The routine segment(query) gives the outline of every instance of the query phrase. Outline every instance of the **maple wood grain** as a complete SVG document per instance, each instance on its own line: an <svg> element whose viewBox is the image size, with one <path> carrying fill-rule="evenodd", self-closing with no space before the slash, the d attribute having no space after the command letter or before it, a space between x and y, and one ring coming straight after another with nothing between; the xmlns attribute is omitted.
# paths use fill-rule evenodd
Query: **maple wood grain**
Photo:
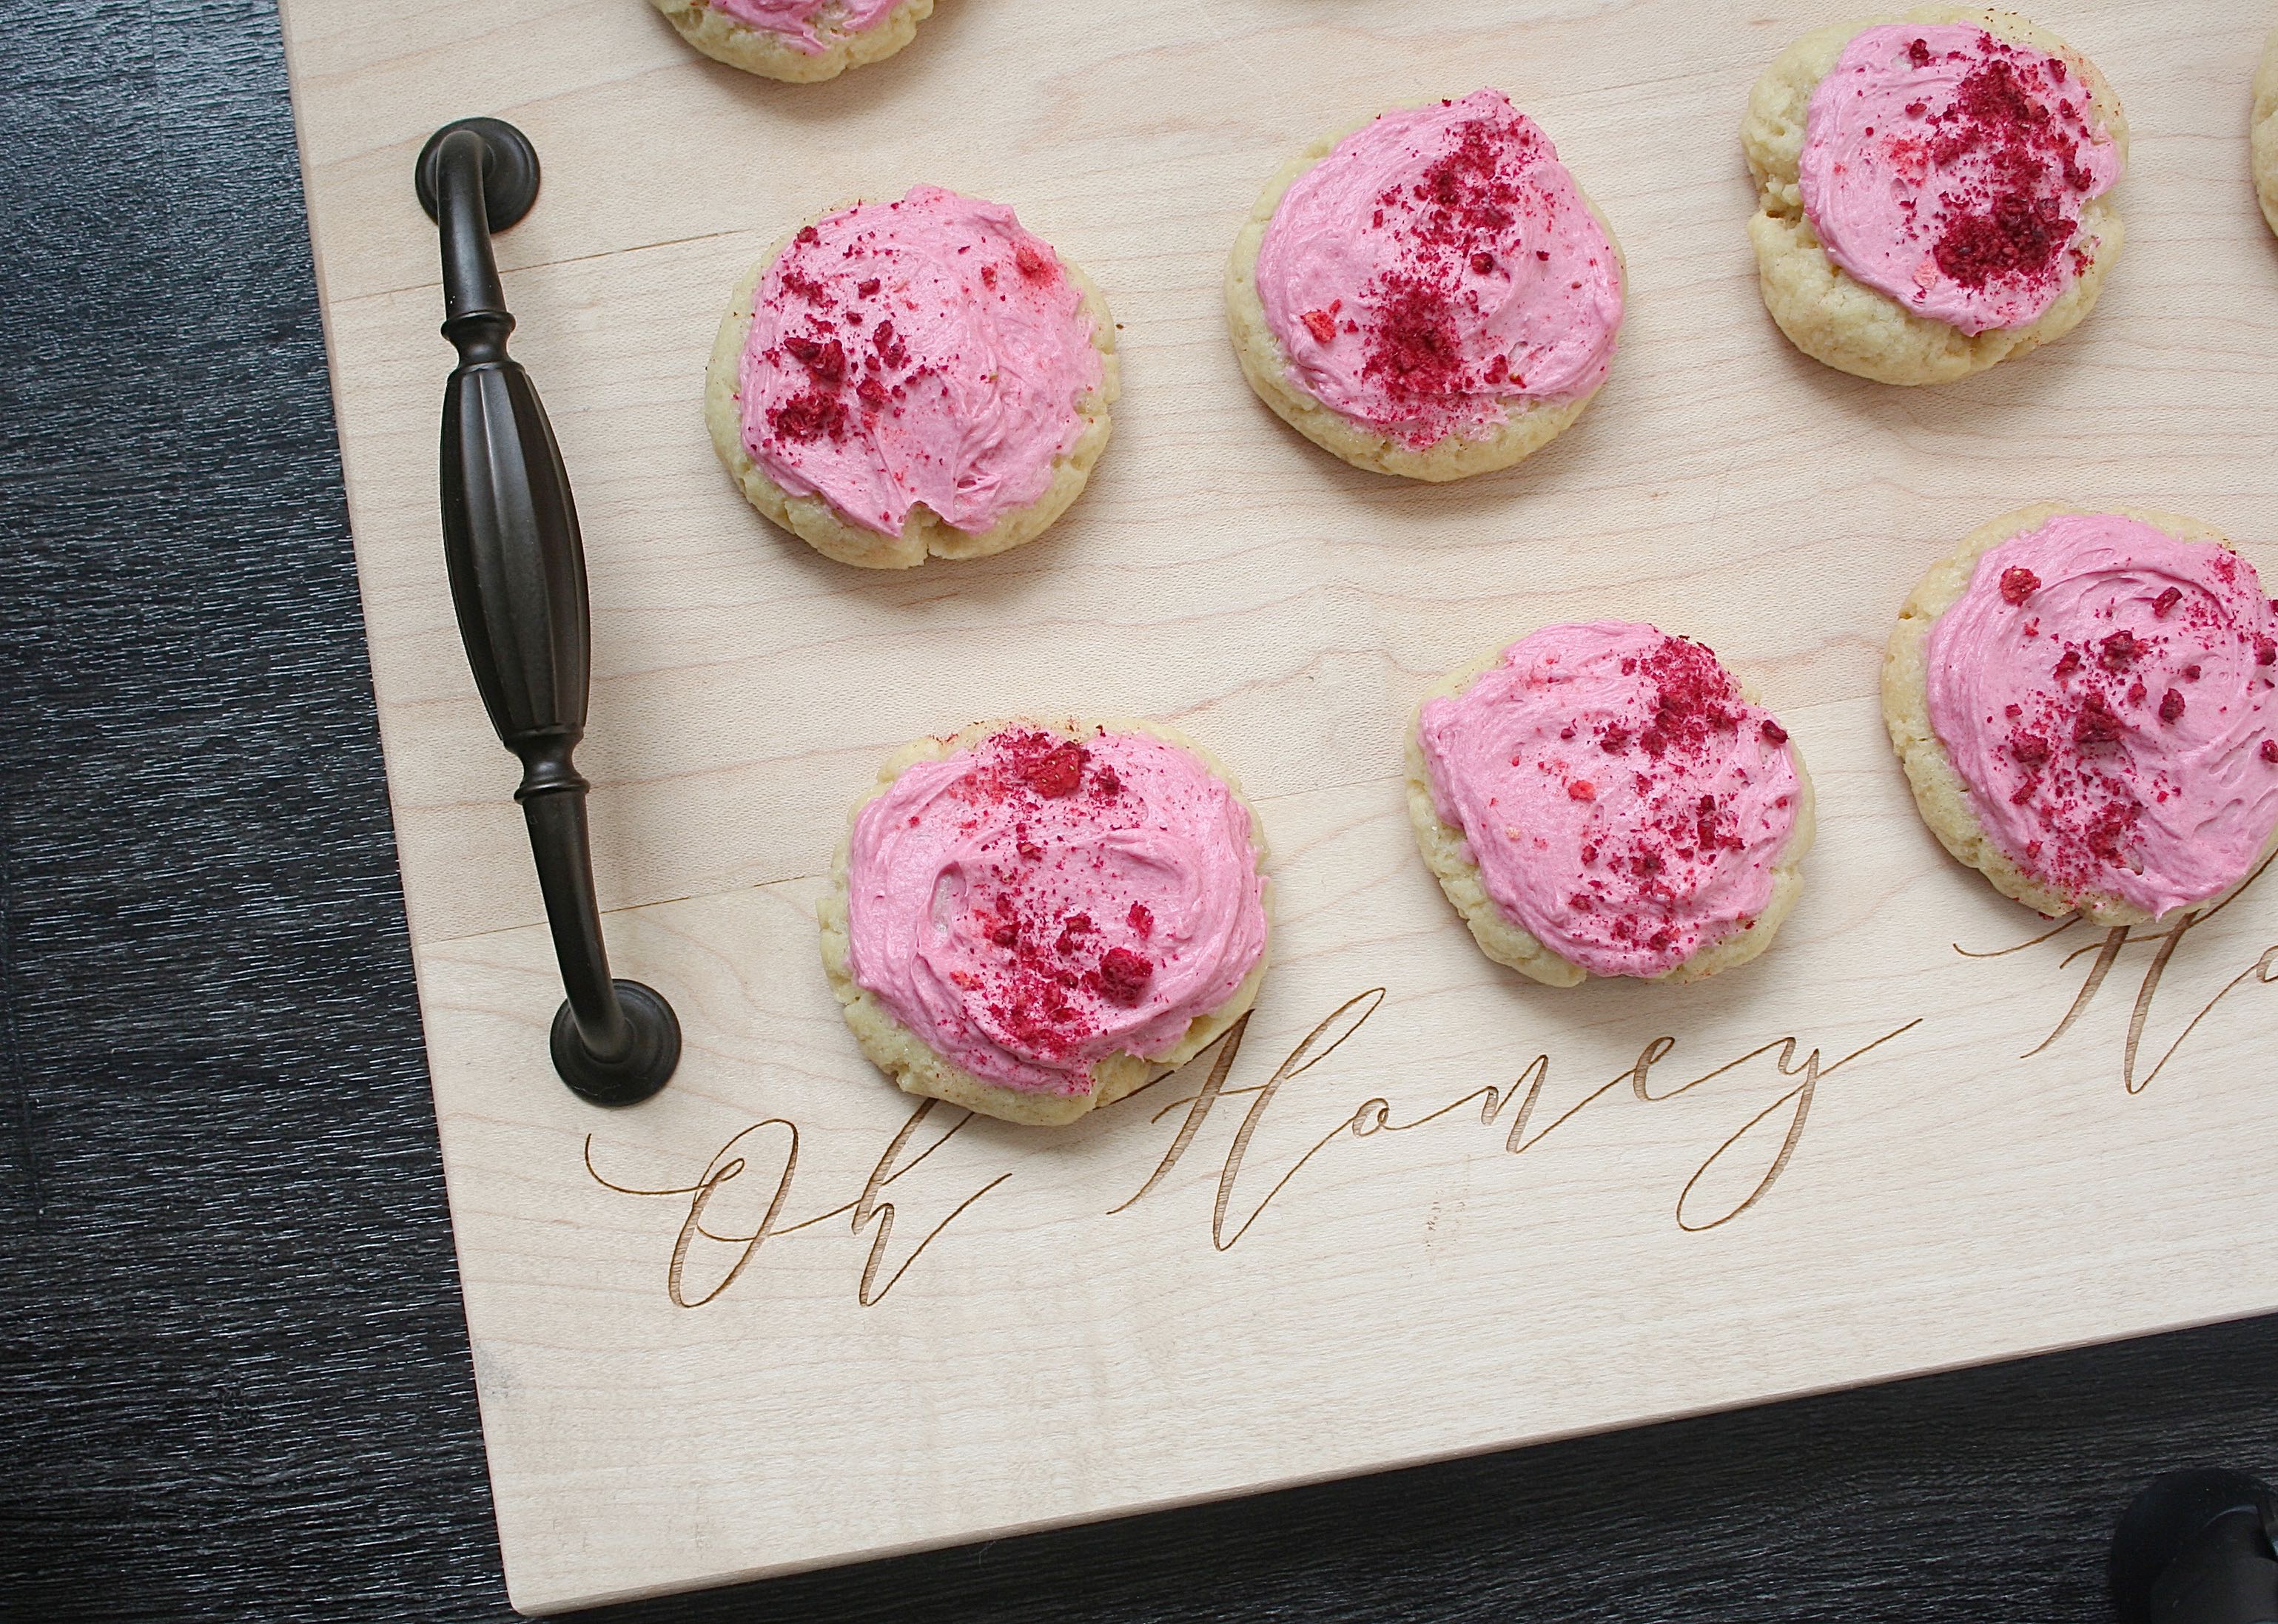
<svg viewBox="0 0 2278 1624"><path fill-rule="evenodd" d="M2043 494L2176 508L2219 524L2269 568L2278 261L2245 179L2245 85L2259 28L2231 6L2048 5L2038 13L2112 77L2136 130L2127 255L2083 331L2031 359L1938 391L1892 391L1823 370L1785 346L1756 301L1736 127L1747 84L1814 11L1615 0L1586 7L1456 0L1420 31L1357 4L1031 8L953 0L900 57L820 88L765 86L698 57L634 0L462 7L289 0L285 16L372 667L505 1560L518 1602L539 1607L714 1582L1569 1434L2271 1308L2278 1298L2199 1213L2278 1172L2265 1082L2269 887L2165 944L2075 931L1995 959L2040 926L1944 858L1916 821L1876 710L1876 662L1892 614L1922 566L1982 518ZM848 803L895 743L983 715L1043 709L1154 713L1209 741L1242 774L1277 850L1278 966L1212 1102L1207 1063L1056 1138L924 1117L863 1066L816 965L810 905ZM817 204L925 179L1002 200L1098 278L1124 326L1127 397L1093 487L1048 540L1009 556L883 578L836 567L754 518L713 462L698 408L707 338L738 270ZM1398 743L1415 698L1441 668L1550 619L1632 616L1703 638L1760 688L1813 761L1823 827L1801 907L1763 960L1699 988L1534 988L1480 959L1412 852L1401 805ZM1263 175L1311 135L1395 102L1498 83L1548 129L1629 248L1632 305L1611 382L1581 425L1511 473L1426 490L1346 469L1283 429L1243 386L1219 325L1222 256ZM559 1089L539 1040L557 995L505 765L465 677L435 546L433 414L444 365L432 248L406 179L429 130L473 111L524 126L547 166L538 210L500 243L521 355L546 392L581 500L594 598L593 818L617 965L674 997L689 1042L681 1078L654 1105L605 1116ZM765 1213L791 1135L799 1134L780 1224L728 1281ZM745 1168L689 1208L732 1144Z"/></svg>

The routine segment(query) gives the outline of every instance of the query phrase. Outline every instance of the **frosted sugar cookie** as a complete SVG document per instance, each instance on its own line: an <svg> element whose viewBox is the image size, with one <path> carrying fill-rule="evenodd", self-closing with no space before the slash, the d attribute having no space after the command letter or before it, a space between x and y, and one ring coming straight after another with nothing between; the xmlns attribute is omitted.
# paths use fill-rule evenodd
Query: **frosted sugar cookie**
<svg viewBox="0 0 2278 1624"><path fill-rule="evenodd" d="M1560 161L1549 138L1499 91L1485 88L1459 99L1387 112L1342 140L1318 140L1268 183L1233 248L1225 289L1230 332L1242 371L1265 402L1306 437L1357 467L1425 480L1448 480L1509 466L1539 449L1576 421L1606 379L1624 311L1624 269L1610 231Z"/></svg>
<svg viewBox="0 0 2278 1624"><path fill-rule="evenodd" d="M1997 889L2052 918L2077 911L2102 925L2135 925L2217 899L2244 879L2272 848L2278 827L2278 616L2251 566L2210 526L2175 515L2130 510L2091 514L2045 502L1987 522L1924 576L1903 609L1889 644L1883 680L1884 717L1925 822L1956 858L1982 871Z"/></svg>
<svg viewBox="0 0 2278 1624"><path fill-rule="evenodd" d="M1796 901L1815 828L1811 784L1788 733L1703 646L1641 624L1605 621L1549 626L1446 679L1423 705L1408 746L1407 788L1411 819L1424 858L1487 957L1551 986L1575 986L1594 976L1693 981L1754 957L1766 948Z"/></svg>
<svg viewBox="0 0 2278 1624"><path fill-rule="evenodd" d="M2007 12L1931 5L1899 18L1837 25L1809 34L1781 53L1754 87L1741 132L1761 194L1750 226L1765 305L1796 347L1830 366L1877 381L1910 385L1957 379L2062 336L2085 317L2123 240L2120 218L2107 194L2124 167L2129 133L2118 100L2094 65L2054 36Z"/></svg>
<svg viewBox="0 0 2278 1624"><path fill-rule="evenodd" d="M2251 133L2251 163L2257 194L2264 217L2274 232L2278 232L2278 32L2272 33L2252 80L2252 103Z"/></svg>
<svg viewBox="0 0 2278 1624"><path fill-rule="evenodd" d="M713 58L761 76L792 82L814 82L834 78L849 67L884 59L911 42L920 22L931 14L935 0L652 0L689 43Z"/></svg>
<svg viewBox="0 0 2278 1624"><path fill-rule="evenodd" d="M1264 840L1236 786L1208 755L1177 734L1148 722L1013 721L977 724L951 737L921 740L896 753L852 815L820 915L824 966L864 1053L903 1088L1017 1123L1064 1124L1120 1098L1198 1053L1253 1004L1266 968L1267 929Z"/></svg>
<svg viewBox="0 0 2278 1624"><path fill-rule="evenodd" d="M752 505L828 556L860 567L897 568L1000 552L1040 536L1080 494L1108 440L1119 384L1112 323L1099 291L1041 240L1021 228L1010 208L921 185L898 202L858 204L823 216L777 246L741 283L720 326L707 376L706 414L716 452Z"/></svg>

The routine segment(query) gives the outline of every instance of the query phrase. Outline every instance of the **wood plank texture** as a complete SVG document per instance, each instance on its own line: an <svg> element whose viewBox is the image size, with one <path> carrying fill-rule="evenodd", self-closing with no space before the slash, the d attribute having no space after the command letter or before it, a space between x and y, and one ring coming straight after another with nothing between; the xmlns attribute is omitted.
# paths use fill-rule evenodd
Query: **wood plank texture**
<svg viewBox="0 0 2278 1624"><path fill-rule="evenodd" d="M1935 393L1881 389L1795 355L1762 313L1742 225L1752 199L1733 132L1754 73L1821 10L1653 0L1451 0L1421 29L1353 0L1071 7L950 0L903 56L822 88L768 86L694 57L641 0L289 2L285 14L373 667L508 1581L525 1608L638 1594L1463 1452L2278 1307L2278 1293L2199 1213L2278 1174L2260 955L2278 932L2269 881L2162 949L2076 928L1998 958L2042 927L1938 854L1888 753L1873 695L1881 639L1918 570L1980 519L2044 494L2182 509L2251 539L2272 530L2278 260L2245 182L2245 86L2263 20L2245 6L2052 3L2036 13L2106 68L2135 127L2127 252L2090 324L2052 351ZM1057 1136L913 1109L868 1070L839 1022L815 958L811 904L848 802L893 743L982 715L1036 709L1147 712L1204 736L1243 774L1277 852L1278 967L1214 1102L1199 1066ZM1122 325L1128 393L1093 488L1049 539L999 559L879 576L833 566L752 515L713 462L698 406L708 338L734 275L799 216L926 179L1005 202L1102 283ZM1823 832L1802 906L1764 960L1701 988L1535 988L1481 960L1411 850L1398 784L1398 740L1417 693L1445 666L1548 620L1607 613L1706 639L1782 713L1819 780ZM1419 488L1347 470L1284 430L1242 384L1218 314L1223 253L1264 176L1304 139L1386 104L1497 83L1542 122L1624 240L1633 303L1611 383L1577 430L1514 472L1453 487ZM440 293L409 167L434 125L480 111L524 126L547 165L539 209L500 243L521 355L544 388L580 495L597 644L588 774L616 961L676 1000L690 1046L674 1088L631 1113L585 1109L552 1080L541 1034L558 995L509 782L457 651L433 518Z"/></svg>

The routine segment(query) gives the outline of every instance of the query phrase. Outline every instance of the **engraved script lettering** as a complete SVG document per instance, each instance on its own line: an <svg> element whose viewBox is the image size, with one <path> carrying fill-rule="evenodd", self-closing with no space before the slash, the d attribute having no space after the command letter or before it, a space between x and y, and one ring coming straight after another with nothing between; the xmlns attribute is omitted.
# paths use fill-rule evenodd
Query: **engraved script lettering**
<svg viewBox="0 0 2278 1624"><path fill-rule="evenodd" d="M1305 1103L1289 1106L1293 1085L1314 1073L1362 1032L1389 995L1380 986L1349 997L1313 1026L1261 1081L1234 1086L1251 1017L1238 1018L1194 1064L1204 1069L1193 1093L1156 1105L1150 1120L1177 1119L1169 1142L1130 1195L1105 1213L1112 1218L1155 1194L1198 1146L1221 1102L1247 1102L1217 1164L1208 1234L1214 1251L1231 1252L1319 1159L1345 1142L1385 1143L1468 1112L1479 1126L1501 1129L1501 1152L1523 1156L1608 1097L1624 1094L1637 1106L1657 1107L1714 1085L1768 1074L1780 1092L1742 1120L1697 1163L1675 1196L1673 1220L1687 1233L1715 1230L1754 1208L1769 1195L1798 1152L1818 1086L1825 1079L1922 1025L1918 1017L1829 1062L1795 1034L1772 1039L1673 1085L1666 1078L1681 1042L1673 1033L1653 1036L1622 1071L1562 1101L1549 1053L1533 1056L1509 1085L1487 1085L1408 1117L1383 1094L1329 1109L1325 1130L1300 1137L1296 1152L1266 1150L1268 1120L1317 1109L1320 1089L1308 1083ZM892 1187L951 1144L974 1118L971 1113L929 1099L918 1105L893 1132L852 1198L791 1223L781 1216L799 1174L800 1128L782 1117L750 1125L723 1144L692 1180L654 1187L612 1179L594 1166L592 1139L585 1142L585 1170L598 1184L623 1194L685 1202L667 1267L667 1294L675 1306L694 1309L716 1300L742 1277L763 1249L845 1217L848 1236L863 1245L852 1285L859 1305L876 1306L961 1216L1015 1178L1011 1169L979 1178L897 1262L892 1244L899 1215ZM718 1215L761 1208L740 1224ZM701 1285L692 1260L709 1254ZM1127 1100L1109 1110L1139 1109Z"/></svg>
<svg viewBox="0 0 2278 1624"><path fill-rule="evenodd" d="M857 1236L874 1221L877 1231L865 1259L857 1299L865 1307L872 1306L891 1290L923 1251L963 1212L1012 1176L1003 1173L967 1198L920 1241L882 1286L875 1282L897 1216L893 1204L878 1200L880 1191L895 1175L891 1170L911 1137L941 1102L929 1098L916 1109L896 1135L872 1171L853 1208L852 1230Z"/></svg>
<svg viewBox="0 0 2278 1624"><path fill-rule="evenodd" d="M1007 1172L982 1185L933 1227L881 1284L877 1277L886 1261L896 1216L895 1204L879 1199L882 1191L936 1152L972 1117L968 1111L917 1155L902 1160L909 1143L942 1102L928 1099L915 1109L893 1137L855 1200L788 1225L777 1222L797 1170L799 1133L796 1124L773 1117L741 1131L716 1153L694 1184L658 1188L639 1187L611 1180L592 1165L592 1136L585 1142L585 1167L594 1181L618 1193L646 1197L690 1198L667 1268L667 1293L676 1308L698 1308L715 1300L733 1284L768 1240L815 1228L833 1218L852 1215L851 1232L859 1238L866 1228L875 1228L857 1287L857 1300L867 1308L883 1299L916 1260L955 1219L1012 1176ZM787 1135L784 1161L764 1216L748 1234L715 1230L703 1223L707 1209L722 1190L747 1171L746 1142L768 1128L783 1128ZM684 1286L689 1254L699 1240L732 1248L732 1262L711 1289L691 1296Z"/></svg>
<svg viewBox="0 0 2278 1624"><path fill-rule="evenodd" d="M1548 1055L1536 1055L1508 1091L1487 1086L1405 1122L1392 1120L1390 1102L1380 1097L1366 1099L1298 1155L1229 1235L1227 1224L1236 1186L1259 1123L1284 1084L1319 1062L1356 1033L1383 1000L1383 988L1349 1001L1315 1028L1265 1084L1250 1091L1255 1096L1222 1165L1212 1213L1212 1242L1220 1251L1231 1250L1303 1169L1342 1138L1363 1139L1417 1130L1477 1102L1479 1124L1492 1127L1508 1102L1518 1101L1502 1145L1506 1155L1522 1155L1603 1096L1628 1085L1638 1101L1649 1104L1673 1099L1770 1054L1778 1074L1802 1079L1742 1124L1701 1163L1678 1194L1675 1216L1680 1228L1694 1232L1719 1227L1757 1204L1778 1180L1800 1143L1814 1091L1821 1079L1921 1025L1911 1020L1829 1064L1816 1048L1796 1064L1797 1038L1775 1040L1661 1094L1651 1091L1650 1073L1678 1044L1673 1036L1659 1036L1646 1043L1634 1064L1592 1089L1531 1137L1526 1130L1551 1072ZM1171 1102L1158 1116L1185 1103L1189 1110L1171 1149L1136 1193L1111 1212L1121 1212L1150 1192L1183 1154L1212 1105L1227 1094L1222 1086L1243 1036L1243 1023L1227 1032L1203 1088L1189 1101ZM1785 1126L1765 1170L1728 1209L1703 1208L1708 1197L1695 1194L1729 1171L1759 1136L1756 1131L1785 1112Z"/></svg>
<svg viewBox="0 0 2278 1624"><path fill-rule="evenodd" d="M2142 1068L2145 1039L2160 992L2187 938L2242 898L2270 868L2272 859L2266 859L2238 889L2210 908L2183 911L2168 925L2106 928L2096 942L2067 952L2061 962L2067 969L2085 957L2088 966L2061 1017L2042 1040L2020 1057L2031 1058L2051 1048L2074 1029L2091 1008L2126 950L2148 946L2153 951L2140 977L2120 1045L2120 1074L2126 1093L2136 1095L2152 1084L2219 1005L2247 984L2268 985L2278 979L2278 943L2261 950L2253 961L2227 978L2183 1024L2147 1070ZM1970 959L2006 958L2059 939L2086 922L2075 916L2023 942L1989 951L1973 951L1954 943L1954 951Z"/></svg>

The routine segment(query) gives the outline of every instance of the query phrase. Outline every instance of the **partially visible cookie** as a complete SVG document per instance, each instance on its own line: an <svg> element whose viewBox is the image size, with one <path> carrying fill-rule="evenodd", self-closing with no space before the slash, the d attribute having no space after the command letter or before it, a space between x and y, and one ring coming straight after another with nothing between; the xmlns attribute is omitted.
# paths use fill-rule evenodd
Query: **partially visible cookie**
<svg viewBox="0 0 2278 1624"><path fill-rule="evenodd" d="M1606 378L1624 309L1624 263L1610 231L1560 161L1548 136L1498 91L1485 88L1459 99L1387 112L1342 139L1317 140L1269 182L1235 242L1225 287L1230 334L1243 373L1265 403L1310 439L1357 467L1425 480L1447 480L1507 467L1542 447L1579 417Z"/></svg>
<svg viewBox="0 0 2278 1624"><path fill-rule="evenodd" d="M930 15L935 0L653 0L654 4L695 49L717 60L763 77L791 82L815 82L834 78L849 67L881 60L898 52L913 38L920 22Z"/></svg>
<svg viewBox="0 0 2278 1624"><path fill-rule="evenodd" d="M2267 42L2253 79L2251 132L2251 163L2257 194L2264 217L2273 231L2278 233L2278 31L2274 32Z"/></svg>
<svg viewBox="0 0 2278 1624"><path fill-rule="evenodd" d="M1884 716L1925 822L1955 858L1983 872L1995 888L2052 918L2076 911L2101 925L2137 925L2218 899L2245 879L2278 842L2278 616L2251 568L2212 526L2176 515L2128 508L2097 514L2044 502L1988 522L1926 573L1904 607L1890 641L1883 675Z"/></svg>
<svg viewBox="0 0 2278 1624"><path fill-rule="evenodd" d="M922 739L895 754L852 813L820 913L823 963L847 1022L868 1057L904 1089L1017 1123L1062 1125L1122 1097L1197 1054L1252 1006L1265 972L1268 934L1263 834L1230 777L1197 745L1151 722L1014 721L976 724L951 737Z"/></svg>
<svg viewBox="0 0 2278 1624"><path fill-rule="evenodd" d="M896 202L860 203L822 216L776 246L738 286L719 330L707 372L705 411L717 454L752 505L828 556L859 567L905 568L935 557L973 558L1004 551L1040 536L1080 494L1109 439L1119 380L1113 324L1099 290L1004 207L922 185Z"/></svg>
<svg viewBox="0 0 2278 1624"><path fill-rule="evenodd" d="M2120 217L2107 194L2127 162L2128 128L2118 101L2093 63L2014 13L1935 4L1894 18L1835 25L1803 36L1775 59L1753 89L1741 137L1761 196L1750 225L1766 309L1799 349L1835 368L1887 384L1920 385L1960 378L2065 335L2086 316L2123 240Z"/></svg>
<svg viewBox="0 0 2278 1624"><path fill-rule="evenodd" d="M1548 627L1449 676L1423 705L1408 744L1407 784L1410 817L1423 856L1487 956L1545 984L1573 987L1594 976L1692 982L1762 953L1797 900L1815 827L1811 783L1787 731L1703 646L1640 624L1603 621Z"/></svg>

